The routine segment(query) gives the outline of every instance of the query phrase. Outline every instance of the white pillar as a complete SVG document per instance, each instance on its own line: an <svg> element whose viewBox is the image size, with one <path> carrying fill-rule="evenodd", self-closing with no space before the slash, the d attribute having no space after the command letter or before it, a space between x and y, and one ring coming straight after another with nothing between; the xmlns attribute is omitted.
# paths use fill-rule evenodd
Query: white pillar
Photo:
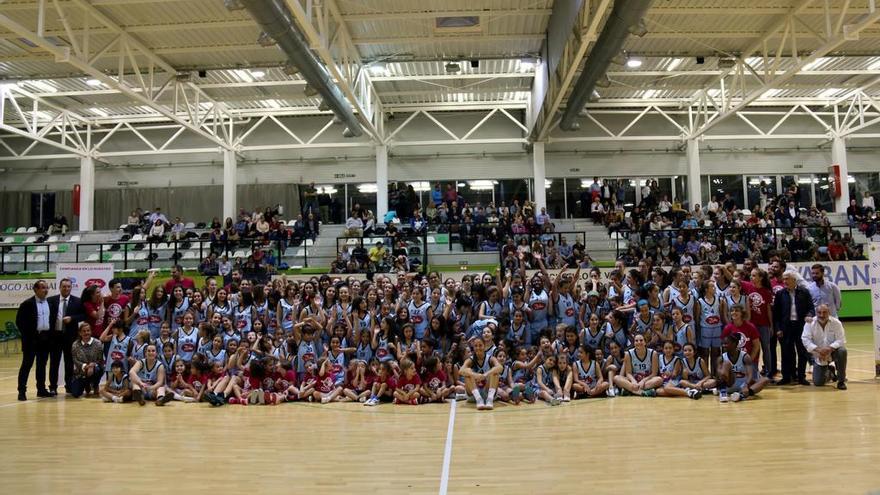
<svg viewBox="0 0 880 495"><path fill-rule="evenodd" d="M387 145L378 145L375 147L376 159L376 183L377 187L376 198L376 216L377 222L381 223L388 210L388 152Z"/></svg>
<svg viewBox="0 0 880 495"><path fill-rule="evenodd" d="M227 218L232 218L233 222L237 221L237 165L235 152L232 150L222 150L224 163L223 174L223 222Z"/></svg>
<svg viewBox="0 0 880 495"><path fill-rule="evenodd" d="M694 139L689 139L687 143L688 187L688 193L687 197L689 205L688 209L692 211L696 204L700 204L702 200L701 181L701 175L699 149L699 143Z"/></svg>
<svg viewBox="0 0 880 495"><path fill-rule="evenodd" d="M93 157L82 157L80 160L80 193L79 201L80 205L79 222L79 231L91 231L94 227L94 204L95 182L95 167Z"/></svg>
<svg viewBox="0 0 880 495"><path fill-rule="evenodd" d="M845 140L844 138L834 136L832 143L832 165L839 166L841 192L840 197L835 199L835 212L845 212L850 202L848 179L848 171Z"/></svg>
<svg viewBox="0 0 880 495"><path fill-rule="evenodd" d="M533 145L533 165L534 187L534 200L536 205L535 212L536 214L540 212L541 208L546 208L546 191L545 182L546 178L545 157L545 143L536 141Z"/></svg>

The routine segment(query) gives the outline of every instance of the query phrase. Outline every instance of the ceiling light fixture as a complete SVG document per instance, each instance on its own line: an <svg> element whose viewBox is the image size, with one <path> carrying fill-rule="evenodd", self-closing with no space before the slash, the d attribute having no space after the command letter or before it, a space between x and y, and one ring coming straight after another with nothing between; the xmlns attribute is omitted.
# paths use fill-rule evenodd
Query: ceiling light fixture
<svg viewBox="0 0 880 495"><path fill-rule="evenodd" d="M672 58L666 68L666 71L673 71L681 65L681 63L685 60L682 58Z"/></svg>
<svg viewBox="0 0 880 495"><path fill-rule="evenodd" d="M628 58L626 62L626 66L629 68L638 68L642 66L644 62L640 59L636 58Z"/></svg>
<svg viewBox="0 0 880 495"><path fill-rule="evenodd" d="M90 79L86 81L86 85L93 87L99 87L103 85L103 84L100 80L96 79Z"/></svg>

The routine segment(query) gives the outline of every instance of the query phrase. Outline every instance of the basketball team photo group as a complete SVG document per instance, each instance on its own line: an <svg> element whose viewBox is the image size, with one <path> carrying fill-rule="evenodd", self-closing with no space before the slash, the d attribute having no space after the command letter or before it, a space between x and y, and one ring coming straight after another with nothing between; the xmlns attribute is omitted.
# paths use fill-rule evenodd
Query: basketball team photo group
<svg viewBox="0 0 880 495"><path fill-rule="evenodd" d="M683 493L786 495L809 490L838 495L880 495L880 5L866 0L0 0L0 483L9 494L298 493L456 494Z"/></svg>

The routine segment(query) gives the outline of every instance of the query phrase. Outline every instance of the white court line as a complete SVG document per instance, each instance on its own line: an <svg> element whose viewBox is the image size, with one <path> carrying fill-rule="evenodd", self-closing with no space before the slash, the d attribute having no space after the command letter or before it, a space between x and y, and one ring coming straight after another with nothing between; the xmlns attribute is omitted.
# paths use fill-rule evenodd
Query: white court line
<svg viewBox="0 0 880 495"><path fill-rule="evenodd" d="M453 400L451 404L444 454L439 493L441 495L447 495L449 471L451 459L453 436L456 407L457 401Z"/></svg>

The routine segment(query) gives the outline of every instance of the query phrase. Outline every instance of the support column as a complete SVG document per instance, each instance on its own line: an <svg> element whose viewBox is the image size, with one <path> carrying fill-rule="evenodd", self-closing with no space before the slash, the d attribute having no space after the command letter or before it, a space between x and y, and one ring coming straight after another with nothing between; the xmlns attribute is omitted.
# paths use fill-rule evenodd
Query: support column
<svg viewBox="0 0 880 495"><path fill-rule="evenodd" d="M92 231L94 228L94 205L95 183L95 167L93 157L82 157L80 160L80 195L79 202L80 206L79 219L79 231Z"/></svg>
<svg viewBox="0 0 880 495"><path fill-rule="evenodd" d="M536 205L535 212L536 214L540 212L541 208L546 208L546 191L545 182L546 178L545 157L545 143L536 141L533 145L533 165L534 187L534 200Z"/></svg>
<svg viewBox="0 0 880 495"><path fill-rule="evenodd" d="M376 183L377 187L376 198L376 219L377 223L381 223L388 211L388 152L387 145L378 145L375 147L376 159Z"/></svg>
<svg viewBox="0 0 880 495"><path fill-rule="evenodd" d="M694 139L687 140L687 160L688 170L687 174L688 180L688 186L687 184L688 193L687 197L688 201L688 210L693 211L695 204L700 204L702 200L701 181L701 172L699 150L699 146L698 141Z"/></svg>
<svg viewBox="0 0 880 495"><path fill-rule="evenodd" d="M237 221L237 165L235 152L231 150L222 150L224 163L223 174L223 222L227 218L232 218L233 222Z"/></svg>
<svg viewBox="0 0 880 495"><path fill-rule="evenodd" d="M847 181L848 177L848 170L845 139L841 137L834 136L832 143L832 165L838 165L839 169L841 184L841 193L839 197L835 199L835 211L839 213L845 213L850 201L849 186Z"/></svg>

